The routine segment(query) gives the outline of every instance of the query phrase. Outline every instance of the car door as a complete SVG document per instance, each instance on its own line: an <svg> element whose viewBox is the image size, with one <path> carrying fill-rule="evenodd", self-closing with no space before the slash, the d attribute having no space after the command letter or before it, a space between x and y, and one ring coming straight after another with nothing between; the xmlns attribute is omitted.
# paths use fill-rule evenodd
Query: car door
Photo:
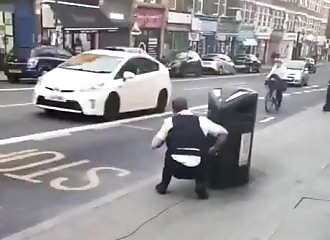
<svg viewBox="0 0 330 240"><path fill-rule="evenodd" d="M140 74L139 63L137 58L131 58L122 66L118 72L115 77L115 81L120 81L117 85L117 92L120 98L120 112L127 112L139 110L143 108L143 98L141 100L142 92L148 93L146 89L141 91L141 82L143 82L143 75ZM134 73L135 75L133 78L124 80L123 76L125 71Z"/></svg>
<svg viewBox="0 0 330 240"><path fill-rule="evenodd" d="M161 88L159 83L161 83L161 75L159 71L160 67L158 63L148 58L141 57L136 59L137 61L138 67L140 70L140 75L141 79L139 87L136 91L140 91L140 97L141 105L144 109L148 109L153 108L156 106L157 99L160 92Z"/></svg>

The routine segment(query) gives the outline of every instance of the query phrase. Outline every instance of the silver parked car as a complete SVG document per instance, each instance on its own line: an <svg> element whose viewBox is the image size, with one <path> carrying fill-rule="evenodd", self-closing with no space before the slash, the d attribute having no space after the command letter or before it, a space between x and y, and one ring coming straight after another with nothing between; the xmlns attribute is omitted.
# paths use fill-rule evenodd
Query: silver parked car
<svg viewBox="0 0 330 240"><path fill-rule="evenodd" d="M231 58L226 55L222 54L209 54L203 57L202 58L202 64L203 72L208 73L215 73L220 75L225 74L236 74L235 65Z"/></svg>
<svg viewBox="0 0 330 240"><path fill-rule="evenodd" d="M288 82L288 84L300 86L300 87L308 85L310 76L309 75L309 70L307 66L306 68L306 62L303 60L293 60L285 63L287 70L286 69L284 80Z"/></svg>

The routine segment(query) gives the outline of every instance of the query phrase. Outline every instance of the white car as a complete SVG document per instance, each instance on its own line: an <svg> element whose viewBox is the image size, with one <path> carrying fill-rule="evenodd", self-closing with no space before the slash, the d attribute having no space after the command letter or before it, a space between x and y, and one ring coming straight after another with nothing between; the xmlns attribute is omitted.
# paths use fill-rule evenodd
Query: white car
<svg viewBox="0 0 330 240"><path fill-rule="evenodd" d="M100 50L91 50L75 56L44 75L39 80L34 90L33 102L38 107L44 109L48 112L59 111L75 113L81 113L85 115L99 116L103 116L105 120L111 120L116 119L119 113L129 112L147 109L154 109L158 112L164 112L171 95L171 83L168 70L165 66L147 54L143 53L129 53L120 51Z"/></svg>
<svg viewBox="0 0 330 240"><path fill-rule="evenodd" d="M202 62L203 72L208 72L215 73L220 75L225 74L234 74L236 73L235 66L231 58L223 54L209 54L203 57L202 58Z"/></svg>
<svg viewBox="0 0 330 240"><path fill-rule="evenodd" d="M145 53L147 52L143 50L143 49L135 47L129 47L113 46L108 46L110 47L105 47L106 50L117 51L122 51L130 53Z"/></svg>

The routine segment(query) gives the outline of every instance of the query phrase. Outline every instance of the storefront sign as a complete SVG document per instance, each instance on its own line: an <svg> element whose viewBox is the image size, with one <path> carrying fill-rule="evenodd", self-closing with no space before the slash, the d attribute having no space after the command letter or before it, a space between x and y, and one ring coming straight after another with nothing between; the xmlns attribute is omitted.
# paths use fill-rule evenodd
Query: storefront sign
<svg viewBox="0 0 330 240"><path fill-rule="evenodd" d="M193 18L192 19L191 27L192 31L200 31L201 29L201 20L198 18L195 17Z"/></svg>
<svg viewBox="0 0 330 240"><path fill-rule="evenodd" d="M219 33L226 33L224 34L229 35L233 36L238 34L239 30L240 23L235 20L234 18L228 17L221 17L219 23L218 21L218 26L217 28Z"/></svg>
<svg viewBox="0 0 330 240"><path fill-rule="evenodd" d="M256 34L257 39L262 40L269 40L272 32L272 29L268 27L259 27L258 29L257 27Z"/></svg>
<svg viewBox="0 0 330 240"><path fill-rule="evenodd" d="M145 8L138 8L135 10L135 14L134 16L135 20L138 24L140 28L147 29L162 28L165 20L164 17L164 13L163 11L159 9Z"/></svg>
<svg viewBox="0 0 330 240"><path fill-rule="evenodd" d="M177 24L191 24L192 20L191 14L182 13L174 12L169 12L168 15L168 23Z"/></svg>
<svg viewBox="0 0 330 240"><path fill-rule="evenodd" d="M201 32L206 33L215 33L217 30L217 22L215 21L211 21L201 20Z"/></svg>
<svg viewBox="0 0 330 240"><path fill-rule="evenodd" d="M288 41L296 41L297 37L297 33L285 33L283 37L283 40Z"/></svg>

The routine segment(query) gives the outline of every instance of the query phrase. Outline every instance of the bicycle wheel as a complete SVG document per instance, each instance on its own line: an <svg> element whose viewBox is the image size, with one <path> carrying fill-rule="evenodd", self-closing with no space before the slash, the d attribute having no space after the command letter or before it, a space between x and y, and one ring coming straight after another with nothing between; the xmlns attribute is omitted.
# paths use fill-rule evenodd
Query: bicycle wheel
<svg viewBox="0 0 330 240"><path fill-rule="evenodd" d="M273 95L269 92L268 92L265 97L265 111L268 113L270 113L273 108L274 108L274 104L272 96Z"/></svg>
<svg viewBox="0 0 330 240"><path fill-rule="evenodd" d="M275 91L272 97L273 102L274 106L274 109L276 113L279 111L280 106L279 101L277 97L277 93Z"/></svg>

